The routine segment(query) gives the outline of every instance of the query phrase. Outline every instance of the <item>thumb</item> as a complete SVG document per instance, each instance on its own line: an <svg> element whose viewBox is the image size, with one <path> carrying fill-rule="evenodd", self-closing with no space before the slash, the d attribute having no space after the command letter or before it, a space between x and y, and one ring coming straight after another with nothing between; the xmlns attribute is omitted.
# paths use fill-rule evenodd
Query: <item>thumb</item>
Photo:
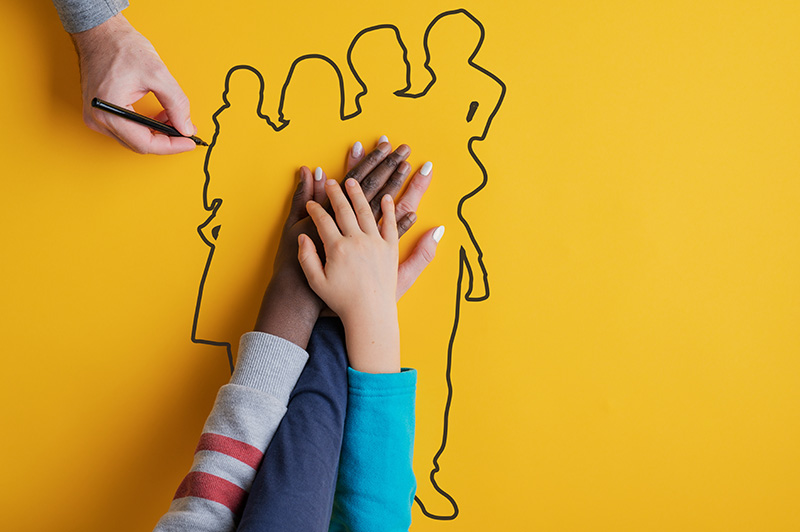
<svg viewBox="0 0 800 532"><path fill-rule="evenodd" d="M190 116L190 104L188 98L172 75L171 75L166 66L153 73L150 79L151 89L163 107L172 125L187 137L196 134L196 128L192 122Z"/></svg>
<svg viewBox="0 0 800 532"><path fill-rule="evenodd" d="M325 277L323 267L315 246L311 238L304 234L298 235L298 260L311 288L319 295L317 289L321 284Z"/></svg>
<svg viewBox="0 0 800 532"><path fill-rule="evenodd" d="M428 231L420 238L410 256L402 263L398 267L397 289L396 296L398 301L404 294L414 283L427 266L432 262L439 242L444 234L444 226L439 226Z"/></svg>
<svg viewBox="0 0 800 532"><path fill-rule="evenodd" d="M305 204L312 199L313 191L311 172L308 167L302 166L298 171L299 180L292 198L290 210L286 223L287 228L293 225L306 215Z"/></svg>

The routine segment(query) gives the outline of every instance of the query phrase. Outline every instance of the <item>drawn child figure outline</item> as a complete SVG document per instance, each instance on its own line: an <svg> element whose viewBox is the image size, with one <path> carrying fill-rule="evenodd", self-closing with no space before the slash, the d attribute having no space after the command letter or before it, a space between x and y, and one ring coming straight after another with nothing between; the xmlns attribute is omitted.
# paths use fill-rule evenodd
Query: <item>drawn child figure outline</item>
<svg viewBox="0 0 800 532"><path fill-rule="evenodd" d="M324 94L335 94L341 86L341 75L316 56L304 56L293 62L284 83L276 121L263 112L264 77L254 67L241 65L231 68L226 76L222 107L214 114L216 130L206 157L203 196L204 207L211 215L197 228L201 238L210 249L199 287L192 333L192 342L226 347L231 371L239 337L253 325L260 303L259 292L264 290L271 273L270 257L274 256L284 209L278 199L291 194L295 164L280 160L274 156L301 142L299 159L313 155L319 146L302 141L312 128L319 134L318 124L308 122L309 116L332 115L337 122L341 116L330 109L332 100L316 97L309 101L297 96L291 89L312 81ZM233 159L246 160L233 171L225 166ZM292 164L283 176L274 169ZM229 309L221 316L218 309ZM255 243L267 242L267 248ZM342 98L336 97L337 107Z"/></svg>

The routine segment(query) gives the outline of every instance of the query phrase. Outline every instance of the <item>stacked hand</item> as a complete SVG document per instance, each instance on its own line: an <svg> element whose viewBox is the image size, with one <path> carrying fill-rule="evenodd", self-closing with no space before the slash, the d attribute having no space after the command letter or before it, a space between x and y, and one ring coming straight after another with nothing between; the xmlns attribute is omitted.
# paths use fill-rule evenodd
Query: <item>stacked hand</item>
<svg viewBox="0 0 800 532"><path fill-rule="evenodd" d="M398 268L398 234L392 197L388 194L382 195L380 203L383 219L379 230L369 203L357 181L349 177L345 183L352 207L335 180L327 181L325 189L336 216L336 222L319 203L310 200L306 206L324 246L326 261L324 265L311 238L304 233L299 236L298 259L311 287L341 318L345 327L350 364L356 370L373 373L389 373L400 371L399 330L397 324L396 296Z"/></svg>
<svg viewBox="0 0 800 532"><path fill-rule="evenodd" d="M317 249L324 248L313 219L308 216L307 203L312 200L319 209L332 209L326 198L332 189L320 168L314 174L306 167L302 167L288 218L284 226L275 261L274 273L266 292L255 329L287 337L284 331L308 331L287 339L303 347L307 344L310 327L302 327L300 323L313 324L328 301L323 301L310 287L298 261L298 236L304 234L314 242ZM392 199L398 196L412 168L405 160L411 152L407 145L402 145L392 153L389 142L382 142L370 153L365 155L358 142L349 153L345 180L352 180L359 184L372 216L373 225L381 213L381 199L387 195ZM434 256L437 243L431 229L422 236L408 259L398 266L395 257L394 272L396 279L393 292L397 300L410 287ZM405 233L416 220L415 212L432 179L429 165L425 165L427 172L417 171L411 178L405 191L397 201L397 207L393 211L398 237ZM292 313L286 313L285 308L293 308Z"/></svg>

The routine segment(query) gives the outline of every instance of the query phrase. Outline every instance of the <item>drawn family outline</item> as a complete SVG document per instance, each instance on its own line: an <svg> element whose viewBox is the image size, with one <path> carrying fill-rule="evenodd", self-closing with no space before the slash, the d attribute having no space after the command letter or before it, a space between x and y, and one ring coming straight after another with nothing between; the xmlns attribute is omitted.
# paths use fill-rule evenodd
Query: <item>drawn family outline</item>
<svg viewBox="0 0 800 532"><path fill-rule="evenodd" d="M431 79L421 92L411 92L411 65L407 59L408 52L397 26L389 24L371 26L360 31L351 42L347 52L348 68L362 90L354 97L356 111L345 115L345 93L342 72L333 60L321 54L306 54L295 59L290 68L281 91L277 120L273 121L268 114L262 112L265 84L262 74L250 65L233 66L226 75L222 97L223 105L212 115L215 131L204 161L203 207L210 215L196 228L200 237L209 248L207 259L200 280L193 321L191 339L194 343L225 347L231 372L233 368L232 344L229 338L205 338L197 332L204 291L217 245L221 225L212 225L225 198L211 198L209 192L211 177L209 164L220 134L219 115L232 106L228 99L231 76L238 71L250 71L259 81L259 99L255 112L276 134L291 124L283 115L287 91L297 67L305 61L320 60L330 65L338 78L339 96L339 117L342 123L362 114L361 99L369 90L352 62L353 51L362 37L381 30L393 32L402 53L402 59L405 64L405 87L392 93L399 98L418 99L426 97L438 81L432 62L429 41L431 33L437 24L448 17L463 17L480 31L480 36L471 54L466 61L468 66L498 85L500 97L494 102L479 135L470 136L466 144L468 153L482 174L482 182L459 199L456 213L468 236L476 264L471 264L471 258L464 245L460 246L454 317L446 354L446 368L444 377L447 393L441 425L441 444L432 458L429 478L432 488L448 502L451 511L446 512L429 510L420 496L414 497L423 514L431 519L450 520L457 518L459 509L455 499L437 483L436 475L440 470L439 461L447 446L449 422L454 391L452 376L453 351L458 329L462 300L471 302L487 300L489 296L488 274L483 259L483 252L463 211L464 204L486 187L489 174L474 149L474 144L485 139L494 118L502 105L506 92L506 86L497 76L473 61L485 39L485 31L481 22L464 8L439 13L431 22L424 33L423 44L426 59L423 65ZM473 100L463 112L467 122L473 121L480 104ZM464 288L465 274L467 284Z"/></svg>

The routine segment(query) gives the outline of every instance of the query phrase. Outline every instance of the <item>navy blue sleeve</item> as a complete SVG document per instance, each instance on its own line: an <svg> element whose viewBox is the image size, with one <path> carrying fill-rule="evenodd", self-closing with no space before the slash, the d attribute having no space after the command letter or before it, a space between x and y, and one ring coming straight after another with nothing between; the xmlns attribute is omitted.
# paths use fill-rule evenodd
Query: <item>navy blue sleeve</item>
<svg viewBox="0 0 800 532"><path fill-rule="evenodd" d="M343 326L338 318L320 318L313 331L308 346L309 359L290 397L288 409L267 450L250 492L244 512L238 528L238 532L291 531L311 532L328 530L332 508L347 405L348 384L347 361Z"/></svg>

